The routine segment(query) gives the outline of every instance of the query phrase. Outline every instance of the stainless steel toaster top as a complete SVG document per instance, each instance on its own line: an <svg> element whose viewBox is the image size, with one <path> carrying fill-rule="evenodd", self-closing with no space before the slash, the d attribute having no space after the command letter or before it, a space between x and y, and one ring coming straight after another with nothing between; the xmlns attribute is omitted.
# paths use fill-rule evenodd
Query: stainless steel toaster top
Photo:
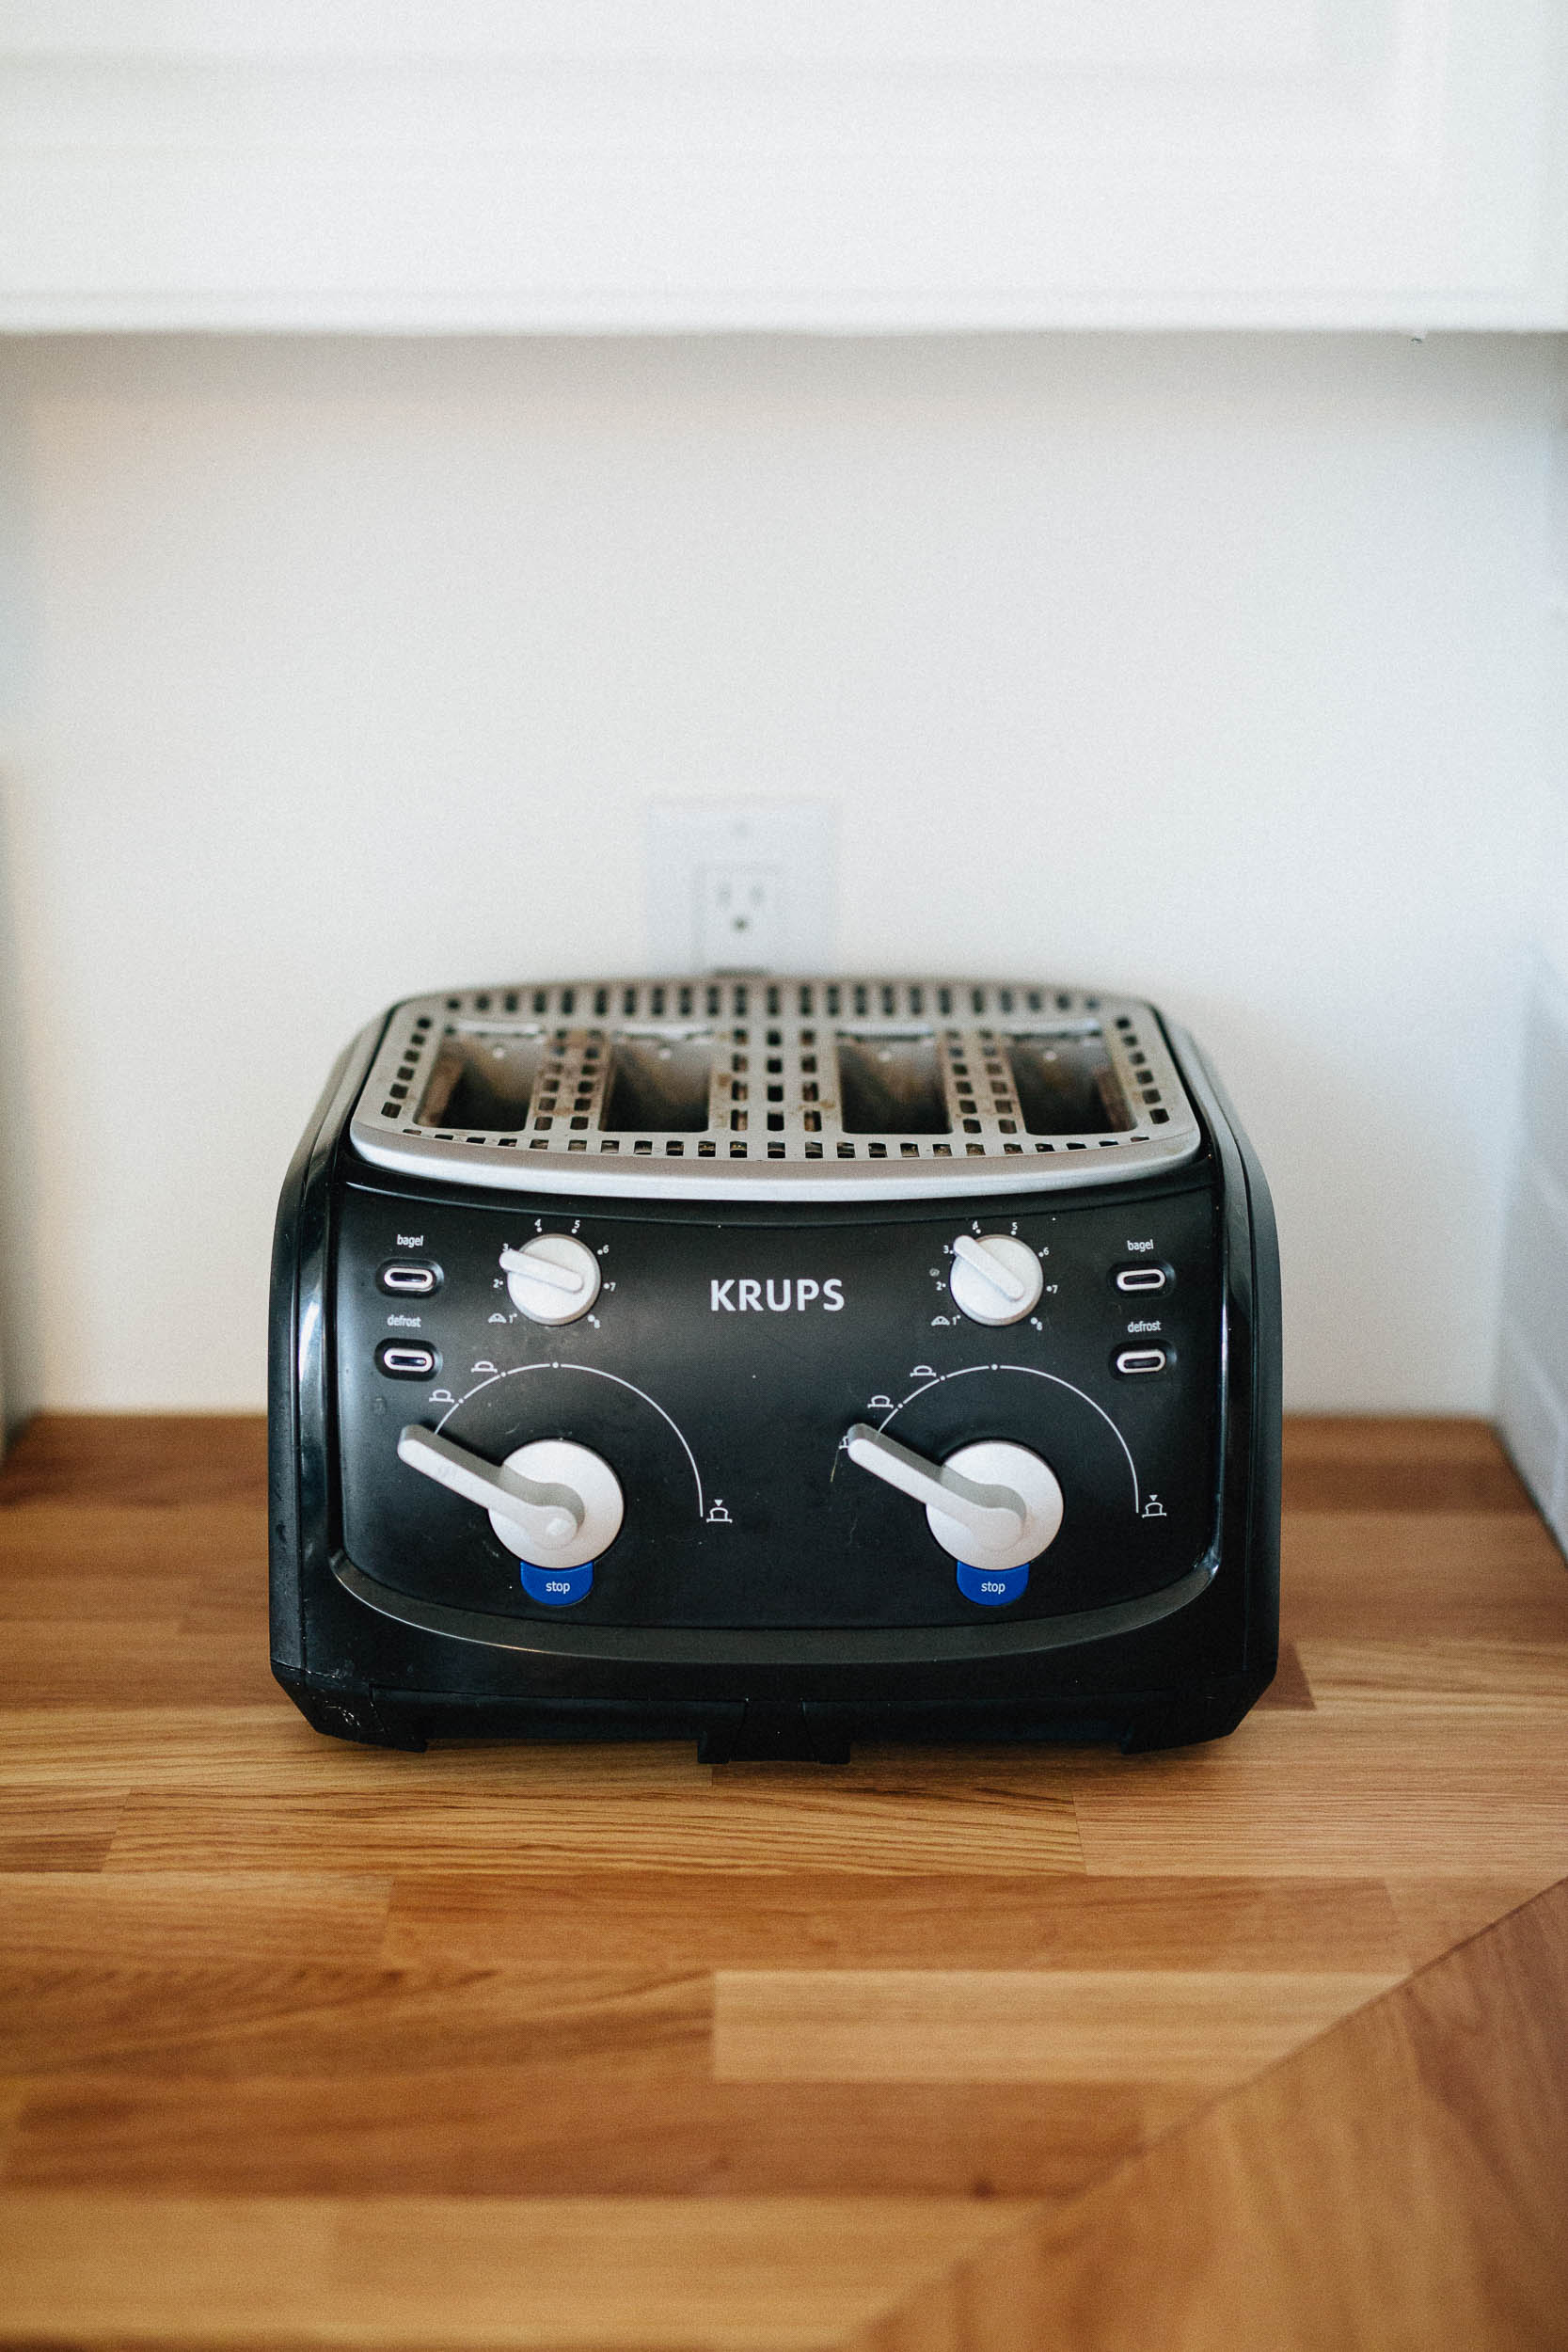
<svg viewBox="0 0 1568 2352"><path fill-rule="evenodd" d="M1197 1120L1152 1007L1143 1001L1044 983L942 978L779 977L743 976L506 984L410 999L396 1006L352 1118L352 1141L363 1158L387 1168L506 1191L723 1200L863 1200L1066 1188L1148 1176L1188 1161L1201 1145Z"/></svg>

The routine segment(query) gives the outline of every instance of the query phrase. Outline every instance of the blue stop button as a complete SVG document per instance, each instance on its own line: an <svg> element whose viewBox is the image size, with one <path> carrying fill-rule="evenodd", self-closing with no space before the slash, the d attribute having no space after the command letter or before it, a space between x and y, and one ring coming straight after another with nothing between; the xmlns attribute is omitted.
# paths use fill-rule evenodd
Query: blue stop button
<svg viewBox="0 0 1568 2352"><path fill-rule="evenodd" d="M572 1605L586 1597L592 1588L594 1564L589 1563L571 1568L546 1568L525 1562L520 1563L521 1583L529 1598L545 1605L560 1607Z"/></svg>
<svg viewBox="0 0 1568 2352"><path fill-rule="evenodd" d="M1027 1587L1030 1570L1027 1565L1002 1570L978 1568L958 1561L956 1567L957 1583L965 1597L983 1606L997 1607L1007 1605L1022 1597Z"/></svg>

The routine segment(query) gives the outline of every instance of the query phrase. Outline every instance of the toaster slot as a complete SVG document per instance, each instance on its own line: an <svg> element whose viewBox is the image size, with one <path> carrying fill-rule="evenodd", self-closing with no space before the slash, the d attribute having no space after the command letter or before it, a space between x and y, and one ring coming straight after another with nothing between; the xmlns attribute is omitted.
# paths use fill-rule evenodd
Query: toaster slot
<svg viewBox="0 0 1568 2352"><path fill-rule="evenodd" d="M613 1134L704 1132L709 1124L709 1087L714 1057L713 1038L709 1032L637 1032L616 1031L611 1046L612 1065L606 1104L599 1120L601 1129Z"/></svg>
<svg viewBox="0 0 1568 2352"><path fill-rule="evenodd" d="M526 1121L531 1096L544 1058L545 1040L543 1028L489 1029L455 1028L444 1035L416 1117L421 1125L507 1132L520 1130Z"/></svg>
<svg viewBox="0 0 1568 2352"><path fill-rule="evenodd" d="M849 1135L909 1136L950 1134L953 1128L945 1098L937 1042L930 1032L840 1031L837 1036L841 1128Z"/></svg>
<svg viewBox="0 0 1568 2352"><path fill-rule="evenodd" d="M1024 1126L1031 1136L1078 1136L1127 1132L1133 1126L1102 1037L1097 1034L1010 1035L1006 1050Z"/></svg>

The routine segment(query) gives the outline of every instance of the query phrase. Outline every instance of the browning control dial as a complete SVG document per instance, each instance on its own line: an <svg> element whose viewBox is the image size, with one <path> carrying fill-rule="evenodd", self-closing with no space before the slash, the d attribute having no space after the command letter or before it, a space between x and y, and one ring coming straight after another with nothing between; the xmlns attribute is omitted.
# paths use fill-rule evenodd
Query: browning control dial
<svg viewBox="0 0 1568 2352"><path fill-rule="evenodd" d="M969 1320L996 1327L1020 1322L1032 1312L1041 1295L1044 1278L1038 1257L1024 1242L1007 1235L960 1233L953 1243L953 1262L948 1286L952 1300Z"/></svg>
<svg viewBox="0 0 1568 2352"><path fill-rule="evenodd" d="M544 1233L518 1248L502 1248L499 1263L506 1275L509 1293L515 1307L532 1322L557 1327L577 1321L590 1311L598 1295L601 1277L596 1258L585 1245L567 1234Z"/></svg>

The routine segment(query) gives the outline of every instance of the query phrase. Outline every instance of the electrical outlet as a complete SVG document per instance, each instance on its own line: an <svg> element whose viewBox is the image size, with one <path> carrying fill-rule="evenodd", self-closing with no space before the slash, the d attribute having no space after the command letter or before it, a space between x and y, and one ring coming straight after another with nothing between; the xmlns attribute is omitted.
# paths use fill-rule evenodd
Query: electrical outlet
<svg viewBox="0 0 1568 2352"><path fill-rule="evenodd" d="M767 970L779 968L784 888L777 866L716 865L698 868L695 968L705 970Z"/></svg>
<svg viewBox="0 0 1568 2352"><path fill-rule="evenodd" d="M649 968L657 972L731 970L811 971L828 969L832 961L835 812L820 802L656 803L649 809L647 841Z"/></svg>

